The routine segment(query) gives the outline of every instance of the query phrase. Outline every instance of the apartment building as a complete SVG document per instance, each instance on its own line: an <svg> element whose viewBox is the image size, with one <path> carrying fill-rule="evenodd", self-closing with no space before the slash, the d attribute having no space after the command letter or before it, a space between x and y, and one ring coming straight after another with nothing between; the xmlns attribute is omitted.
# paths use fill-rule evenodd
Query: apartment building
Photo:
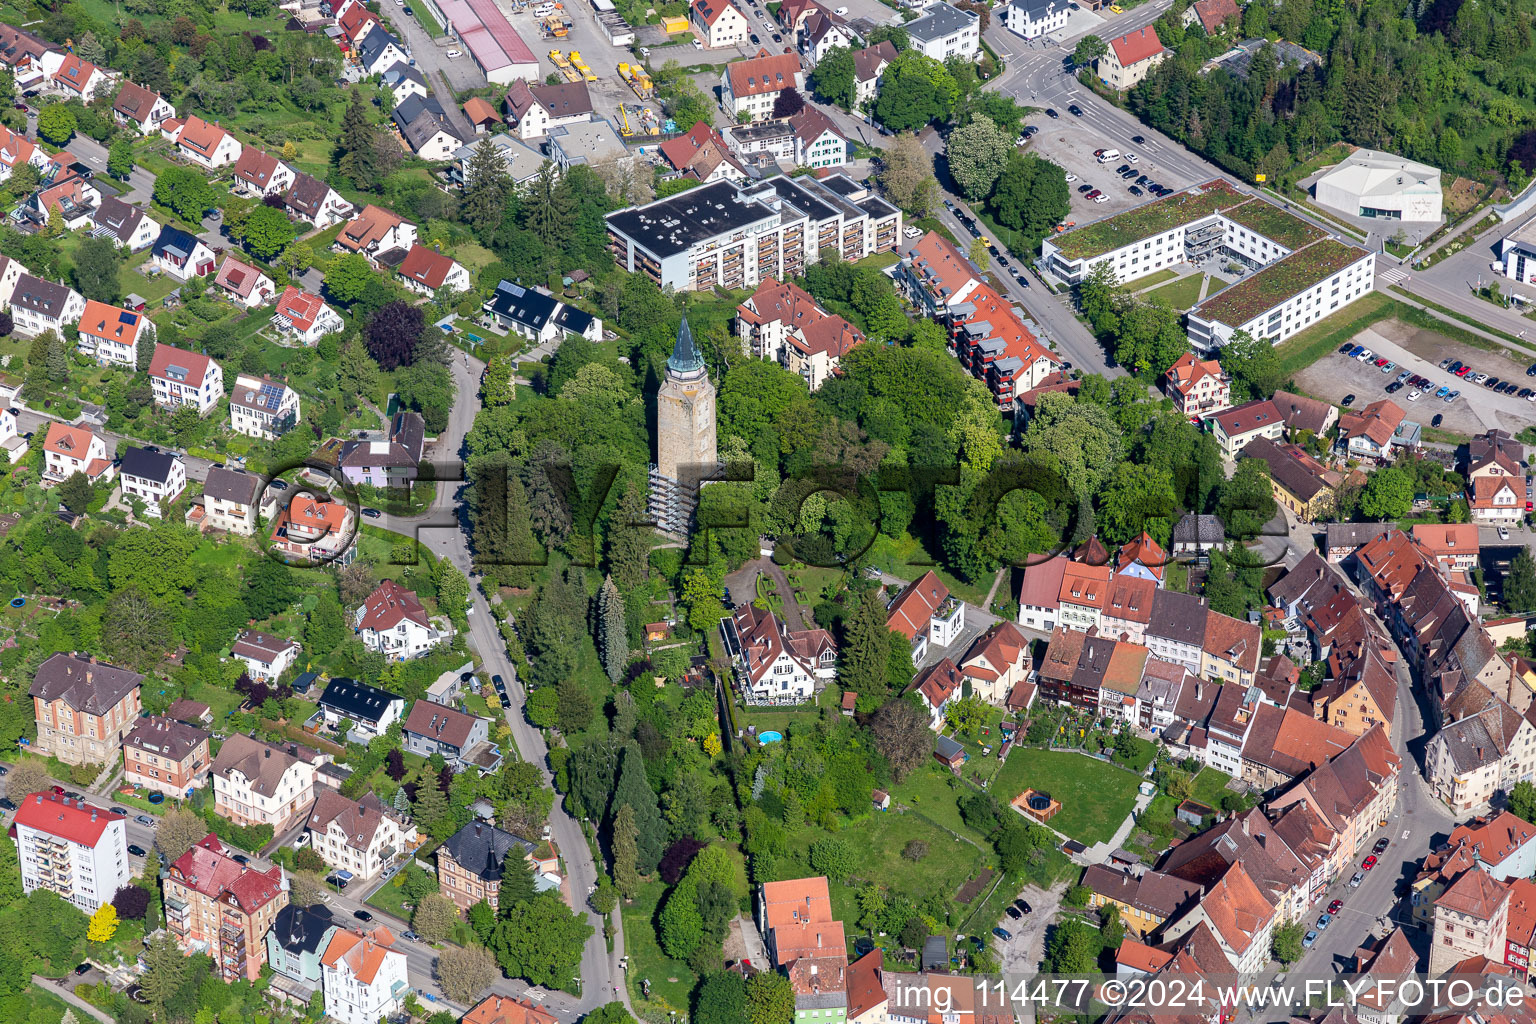
<svg viewBox="0 0 1536 1024"><path fill-rule="evenodd" d="M154 326L144 314L91 300L86 302L77 326L78 334L77 348L83 354L95 359L100 365L120 365L135 371L141 335L146 341L154 336Z"/></svg>
<svg viewBox="0 0 1536 1024"><path fill-rule="evenodd" d="M126 848L126 817L50 792L31 794L11 794L18 806L12 823L24 894L41 889L52 890L87 914L110 902L118 889L130 883L132 875Z"/></svg>
<svg viewBox="0 0 1536 1024"><path fill-rule="evenodd" d="M863 335L842 317L827 312L807 293L797 285L770 277L760 283L755 293L737 307L736 332L743 345L756 356L776 361L802 376L811 391L815 391L832 376L844 355L864 339Z"/></svg>
<svg viewBox="0 0 1536 1024"><path fill-rule="evenodd" d="M94 657L70 653L55 653L39 664L28 693L33 700L37 737L32 749L70 764L104 765L117 760L124 739L142 710L141 695L142 674L97 661Z"/></svg>
<svg viewBox="0 0 1536 1024"><path fill-rule="evenodd" d="M412 991L407 972L407 959L404 953L394 948L395 938L388 928L380 926L367 933L340 929L333 933L321 958L322 982L326 1014L343 1024L376 1024L379 1020L391 1018L400 1012Z"/></svg>
<svg viewBox="0 0 1536 1024"><path fill-rule="evenodd" d="M192 790L201 788L207 781L211 765L209 731L159 715L140 718L123 742L125 781L174 798L183 798Z"/></svg>
<svg viewBox="0 0 1536 1024"><path fill-rule="evenodd" d="M1209 418L1210 430L1224 456L1235 461L1244 448L1257 439L1279 440L1284 437L1285 423L1279 412L1270 400L1256 400L1221 412Z"/></svg>
<svg viewBox="0 0 1536 1024"><path fill-rule="evenodd" d="M1374 290L1375 254L1330 237L1318 240L1198 304L1188 313L1188 331L1191 345L1202 352L1225 346L1239 330L1275 345Z"/></svg>
<svg viewBox="0 0 1536 1024"><path fill-rule="evenodd" d="M345 797L338 791L323 786L318 789L316 798L305 827L310 837L310 846L332 870L348 872L352 879L366 880L374 878L417 842L415 826L402 821L371 792L356 799Z"/></svg>
<svg viewBox="0 0 1536 1024"><path fill-rule="evenodd" d="M330 758L311 749L293 744L277 747L237 733L225 740L212 766L216 812L240 825L271 824L278 833L294 824L310 809L315 797L315 776L317 768Z"/></svg>
<svg viewBox="0 0 1536 1024"><path fill-rule="evenodd" d="M266 960L266 936L278 914L289 902L288 884L280 865L264 871L234 859L235 855L210 833L169 865L163 880L166 927L185 954L206 953L213 959L219 978L226 982L258 980Z"/></svg>
<svg viewBox="0 0 1536 1024"><path fill-rule="evenodd" d="M980 18L974 12L963 10L941 0L936 0L923 9L922 17L905 24L912 49L942 63L955 58L968 61L977 59L980 52Z"/></svg>
<svg viewBox="0 0 1536 1024"><path fill-rule="evenodd" d="M1485 957L1497 964L1504 963L1510 910L1510 887L1482 870L1467 870L1436 899L1428 971L1436 977L1465 959Z"/></svg>
<svg viewBox="0 0 1536 1024"><path fill-rule="evenodd" d="M1097 61L1097 72L1102 81L1111 88L1121 91L1127 90L1138 84L1169 55L1161 43L1154 26L1149 25L1110 40L1106 51Z"/></svg>
<svg viewBox="0 0 1536 1024"><path fill-rule="evenodd" d="M1062 0L1013 0L1003 8L1003 23L1009 30L1027 39L1036 39L1048 34L1057 32L1066 27L1068 4Z"/></svg>
<svg viewBox="0 0 1536 1024"><path fill-rule="evenodd" d="M390 725L400 720L404 710L405 699L389 691L368 685L347 677L340 677L331 680L318 702L318 709L328 727L351 735L354 742L366 743L382 735Z"/></svg>
<svg viewBox="0 0 1536 1024"><path fill-rule="evenodd" d="M441 891L463 912L483 899L493 911L499 910L499 891L505 860L509 853L520 850L533 861L537 870L549 866L549 851L532 842L483 822L470 822L439 847L436 856Z"/></svg>
<svg viewBox="0 0 1536 1024"><path fill-rule="evenodd" d="M909 640L914 666L923 661L930 647L946 648L955 642L964 628L965 602L951 596L947 586L930 570L900 591L887 606L887 627Z"/></svg>
<svg viewBox="0 0 1536 1024"><path fill-rule="evenodd" d="M238 433L267 440L274 440L296 424L301 414L301 405L298 393L282 381L240 373L229 396L230 427Z"/></svg>
<svg viewBox="0 0 1536 1024"><path fill-rule="evenodd" d="M204 527L219 529L242 536L254 536L262 487L261 477L244 471L215 466L210 468L203 487Z"/></svg>
<svg viewBox="0 0 1536 1024"><path fill-rule="evenodd" d="M717 48L738 45L747 42L752 27L745 15L729 0L694 0L690 6L689 18L696 36L705 48Z"/></svg>
<svg viewBox="0 0 1536 1024"><path fill-rule="evenodd" d="M761 49L756 57L728 64L720 76L722 106L737 122L745 117L753 121L767 120L772 114L779 95L787 90L801 90L805 84L799 59L790 53L771 55Z"/></svg>

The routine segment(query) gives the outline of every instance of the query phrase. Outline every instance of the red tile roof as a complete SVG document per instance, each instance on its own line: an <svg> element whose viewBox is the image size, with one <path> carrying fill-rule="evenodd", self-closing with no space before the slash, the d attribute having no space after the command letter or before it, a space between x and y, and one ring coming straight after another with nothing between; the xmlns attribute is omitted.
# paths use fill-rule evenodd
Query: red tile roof
<svg viewBox="0 0 1536 1024"><path fill-rule="evenodd" d="M393 628L405 618L425 627L428 623L426 613L415 593L405 589L393 580L386 579L364 600L364 612L358 622L359 628L381 631Z"/></svg>
<svg viewBox="0 0 1536 1024"><path fill-rule="evenodd" d="M328 967L335 967L343 961L353 977L363 984L371 984L388 955L393 952L394 935L387 927L379 926L366 935L347 930L336 930L321 958L322 963Z"/></svg>
<svg viewBox="0 0 1536 1024"><path fill-rule="evenodd" d="M402 276L421 283L434 290L441 287L454 265L452 258L425 246L414 244L399 268L399 272Z"/></svg>
<svg viewBox="0 0 1536 1024"><path fill-rule="evenodd" d="M216 836L210 833L192 847L172 864L172 875L199 893L219 901L230 899L246 914L254 912L285 891L281 867L275 866L265 872L234 860Z"/></svg>
<svg viewBox="0 0 1536 1024"><path fill-rule="evenodd" d="M799 58L792 54L769 55L764 51L760 51L760 56L728 64L728 71L731 94L737 98L774 93L796 86L796 76L801 70Z"/></svg>
<svg viewBox="0 0 1536 1024"><path fill-rule="evenodd" d="M933 615L950 595L948 588L932 571L928 571L922 577L910 584L898 594L889 607L887 625L910 640L919 632L927 629Z"/></svg>
<svg viewBox="0 0 1536 1024"><path fill-rule="evenodd" d="M324 306L322 298L290 284L285 290L277 303L276 312L287 317L300 332L308 331L313 325Z"/></svg>
<svg viewBox="0 0 1536 1024"><path fill-rule="evenodd" d="M27 795L21 801L15 815L14 823L32 828L83 846L94 848L110 823L125 820L124 816L86 805L83 801L70 799L51 792Z"/></svg>
<svg viewBox="0 0 1536 1024"><path fill-rule="evenodd" d="M1121 67L1128 67L1161 53L1164 49L1158 37L1154 26L1150 25L1111 40L1110 44Z"/></svg>
<svg viewBox="0 0 1536 1024"><path fill-rule="evenodd" d="M177 139L178 143L210 158L228 133L218 126L210 124L194 115L189 115L182 127Z"/></svg>
<svg viewBox="0 0 1536 1024"><path fill-rule="evenodd" d="M161 344L156 344L149 372L149 376L170 379L168 371L173 366L186 370L186 377L178 382L193 388L201 388L209 367L214 362L207 356Z"/></svg>

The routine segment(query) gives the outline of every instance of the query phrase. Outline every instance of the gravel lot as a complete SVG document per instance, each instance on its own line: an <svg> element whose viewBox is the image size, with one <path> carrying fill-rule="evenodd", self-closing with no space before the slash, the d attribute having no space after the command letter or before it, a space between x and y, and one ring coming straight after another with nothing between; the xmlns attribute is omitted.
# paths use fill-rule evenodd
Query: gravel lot
<svg viewBox="0 0 1536 1024"><path fill-rule="evenodd" d="M1051 120L1043 112L1032 115L1026 122L1040 127L1040 131L1026 145L1025 149L1057 164L1080 179L1070 183L1071 201L1071 219L1082 225L1128 210L1153 198L1147 195L1135 197L1126 190L1136 179L1124 180L1114 173L1124 159L1101 166L1094 155L1096 149L1111 147L1124 151L1129 141L1107 138L1072 115L1064 108L1058 108L1059 119ZM1142 152L1136 169L1161 184L1177 190L1191 183L1159 166L1155 160ZM1076 190L1084 183L1091 184L1110 198L1105 204L1088 201Z"/></svg>
<svg viewBox="0 0 1536 1024"><path fill-rule="evenodd" d="M1432 331L1420 329L1396 320L1383 320L1354 339L1400 364L1391 374L1382 374L1373 364L1348 359L1334 350L1297 375L1298 385L1309 394L1337 404L1347 393L1357 395L1353 409L1388 396L1405 409L1409 418L1428 426L1436 413L1445 416L1439 429L1469 435L1497 426L1517 432L1536 420L1536 405L1511 395L1494 395L1481 386L1457 379L1439 368L1439 361L1451 357L1473 365L1477 370L1530 385L1533 381L1523 375L1527 363L1517 364L1501 354L1468 346ZM1408 388L1389 396L1382 390L1404 370L1411 370L1432 380L1436 386L1449 385L1463 394L1450 404L1432 398L1432 391L1413 403L1407 402Z"/></svg>

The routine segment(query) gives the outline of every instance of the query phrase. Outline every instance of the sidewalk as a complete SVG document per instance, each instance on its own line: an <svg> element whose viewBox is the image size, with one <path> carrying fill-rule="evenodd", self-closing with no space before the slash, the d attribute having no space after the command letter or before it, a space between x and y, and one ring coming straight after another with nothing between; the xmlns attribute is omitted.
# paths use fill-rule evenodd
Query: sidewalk
<svg viewBox="0 0 1536 1024"><path fill-rule="evenodd" d="M67 977L62 985L52 980L34 974L31 978L33 984L45 991L60 997L72 1007L85 1013L104 1024L116 1024L113 1018L76 995L69 989Z"/></svg>

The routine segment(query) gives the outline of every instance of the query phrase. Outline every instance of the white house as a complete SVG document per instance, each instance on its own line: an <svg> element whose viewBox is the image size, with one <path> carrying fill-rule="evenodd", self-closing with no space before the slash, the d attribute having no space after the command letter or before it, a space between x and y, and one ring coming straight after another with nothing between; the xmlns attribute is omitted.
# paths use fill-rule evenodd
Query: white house
<svg viewBox="0 0 1536 1024"><path fill-rule="evenodd" d="M403 62L394 65L381 73L382 84L389 89L393 107L397 107L412 96L424 98L430 94L425 77L420 71Z"/></svg>
<svg viewBox="0 0 1536 1024"><path fill-rule="evenodd" d="M1296 251L1193 307L1188 313L1187 330L1192 347L1203 353L1225 345L1239 329L1254 337L1278 343L1374 290L1376 254L1327 236Z"/></svg>
<svg viewBox="0 0 1536 1024"><path fill-rule="evenodd" d="M396 249L407 250L417 242L417 229L414 224L404 221L393 213L375 205L366 205L358 215L345 226L337 236L333 248L343 253L358 252L376 266L380 255Z"/></svg>
<svg viewBox="0 0 1536 1024"><path fill-rule="evenodd" d="M297 392L285 383L268 378L239 373L230 397L231 427L235 432L272 441L296 422L301 414L300 398Z"/></svg>
<svg viewBox="0 0 1536 1024"><path fill-rule="evenodd" d="M78 99L88 104L111 87L115 79L112 73L74 55L69 53L48 81L50 91L67 98Z"/></svg>
<svg viewBox="0 0 1536 1024"><path fill-rule="evenodd" d="M160 233L161 225L139 208L126 203L114 196L103 197L93 215L93 236L110 238L117 247L137 252L151 245Z"/></svg>
<svg viewBox="0 0 1536 1024"><path fill-rule="evenodd" d="M867 103L873 102L877 98L884 71L896 58L898 54L893 44L889 40L854 52L855 66L855 106L861 108Z"/></svg>
<svg viewBox="0 0 1536 1024"><path fill-rule="evenodd" d="M276 294L275 282L270 277L255 267L227 255L213 283L215 287L223 291L232 299L249 309L256 309L271 301Z"/></svg>
<svg viewBox="0 0 1536 1024"><path fill-rule="evenodd" d="M161 230L152 247L151 262L154 267L183 282L194 276L206 276L214 271L216 259L211 248L196 236L167 224Z"/></svg>
<svg viewBox="0 0 1536 1024"><path fill-rule="evenodd" d="M553 127L591 120L594 110L586 81L548 85L531 84L521 79L512 83L505 96L504 105L508 126L519 139L527 140L542 137Z"/></svg>
<svg viewBox="0 0 1536 1024"><path fill-rule="evenodd" d="M124 494L142 500L146 507L145 514L153 518L161 518L163 505L171 504L186 488L186 471L179 457L160 451L152 451L134 446L125 446L119 453L121 481Z"/></svg>
<svg viewBox="0 0 1536 1024"><path fill-rule="evenodd" d="M804 21L800 43L800 50L811 67L815 66L834 48L854 49L861 43L860 38L842 18L823 8L819 7Z"/></svg>
<svg viewBox="0 0 1536 1024"><path fill-rule="evenodd" d="M376 1024L380 1019L392 1017L401 1010L411 989L407 974L407 957L393 948L394 936L387 928L379 927L366 935L338 928L321 957L323 994L326 1014L343 1024Z"/></svg>
<svg viewBox="0 0 1536 1024"><path fill-rule="evenodd" d="M528 288L503 280L498 285L491 298L482 305L483 311L508 330L541 344L557 340L568 334L575 334L594 342L602 338L602 320L562 302L542 290Z"/></svg>
<svg viewBox="0 0 1536 1024"><path fill-rule="evenodd" d="M403 285L412 291L429 296L442 288L454 292L468 292L471 288L471 280L468 270L450 257L433 248L413 243L397 270Z"/></svg>
<svg viewBox="0 0 1536 1024"><path fill-rule="evenodd" d="M975 13L959 9L941 0L924 9L923 16L905 25L912 48L940 62L956 57L966 60L975 60L980 51L980 19Z"/></svg>
<svg viewBox="0 0 1536 1024"><path fill-rule="evenodd" d="M149 374L156 404L173 411L182 404L192 405L201 416L207 416L224 394L222 367L208 356L156 343Z"/></svg>
<svg viewBox="0 0 1536 1024"><path fill-rule="evenodd" d="M252 146L244 147L234 167L232 189L236 194L251 198L263 198L285 192L294 183L295 170L287 164L263 150Z"/></svg>
<svg viewBox="0 0 1536 1024"><path fill-rule="evenodd" d="M354 54L360 64L370 75L379 74L399 63L409 63L410 58L402 43L381 26L377 24L354 45Z"/></svg>
<svg viewBox="0 0 1536 1024"><path fill-rule="evenodd" d="M1481 523L1511 525L1521 521L1525 513L1524 477L1496 476L1482 476L1471 481L1473 486L1469 502L1472 520Z"/></svg>
<svg viewBox="0 0 1536 1024"><path fill-rule="evenodd" d="M964 693L965 677L951 660L946 657L916 674L911 687L918 695L929 716L929 728L936 731L944 727L946 708Z"/></svg>
<svg viewBox="0 0 1536 1024"><path fill-rule="evenodd" d="M369 879L378 875L399 855L416 842L417 834L413 825L403 823L371 791L356 799L351 799L334 790L321 788L306 824L311 847L331 869L347 872L357 880Z"/></svg>
<svg viewBox="0 0 1536 1024"><path fill-rule="evenodd" d="M412 95L395 108L391 116L399 131L403 140L413 153L428 161L447 161L465 141L452 126L438 100L432 96L419 97Z"/></svg>
<svg viewBox="0 0 1536 1024"><path fill-rule="evenodd" d="M255 630L245 629L238 633L231 648L231 656L246 665L246 673L255 681L277 680L288 668L293 666L302 649L298 642L290 638L283 638Z"/></svg>
<svg viewBox="0 0 1536 1024"><path fill-rule="evenodd" d="M1169 55L1161 43L1154 26L1149 25L1110 40L1106 52L1097 60L1097 72L1104 83L1117 90L1127 90L1138 84Z"/></svg>
<svg viewBox="0 0 1536 1024"><path fill-rule="evenodd" d="M154 329L152 322L143 314L92 300L86 303L77 327L79 333L77 347L81 353L92 357L101 365L115 364L136 370L139 345L153 339Z"/></svg>
<svg viewBox="0 0 1536 1024"><path fill-rule="evenodd" d="M194 115L188 117L179 130L175 140L178 152L183 157L207 169L215 169L235 163L241 154L242 145L235 137L217 125L209 124Z"/></svg>
<svg viewBox="0 0 1536 1024"><path fill-rule="evenodd" d="M848 140L822 111L807 103L803 108L788 120L794 132L795 148L795 161L798 166L815 168L842 166L848 162L850 151Z"/></svg>
<svg viewBox="0 0 1536 1024"><path fill-rule="evenodd" d="M760 50L756 57L728 64L721 76L721 104L732 120L739 120L742 114L750 114L753 121L760 121L770 117L779 94L787 89L802 90L804 82L799 59L792 54L769 55L766 50Z"/></svg>
<svg viewBox="0 0 1536 1024"><path fill-rule="evenodd" d="M255 534L258 512L265 511L259 504L263 489L261 478L255 474L219 466L211 466L203 485L204 527L218 529L241 536L251 536Z"/></svg>
<svg viewBox="0 0 1536 1024"><path fill-rule="evenodd" d="M126 816L51 792L11 795L18 804L13 825L24 894L41 889L52 890L87 914L112 901L118 890L129 884L133 876L126 848Z"/></svg>
<svg viewBox="0 0 1536 1024"><path fill-rule="evenodd" d="M107 450L105 440L88 429L51 421L44 442L44 484L61 482L78 471L94 482L113 479L115 468Z"/></svg>
<svg viewBox="0 0 1536 1024"><path fill-rule="evenodd" d="M18 278L9 304L16 332L27 335L34 335L51 330L63 336L65 326L77 323L85 308L85 300L79 293L60 283L43 280L23 272Z"/></svg>
<svg viewBox="0 0 1536 1024"><path fill-rule="evenodd" d="M1065 0L1014 0L1003 8L1003 24L1011 31L1027 39L1036 39L1048 34L1057 32L1066 27L1068 4Z"/></svg>
<svg viewBox="0 0 1536 1024"><path fill-rule="evenodd" d="M729 0L694 0L690 8L690 19L696 35L706 48L714 48L738 45L747 42L751 32L751 26L745 15Z"/></svg>
<svg viewBox="0 0 1536 1024"><path fill-rule="evenodd" d="M329 760L329 756L299 745L273 746L240 733L233 733L222 744L211 768L217 813L240 825L271 824L279 833L294 823L313 803L316 769Z"/></svg>
<svg viewBox="0 0 1536 1024"><path fill-rule="evenodd" d="M290 284L278 300L275 312L271 320L276 327L303 345L313 346L326 334L343 330L344 324L341 317L318 296Z"/></svg>
<svg viewBox="0 0 1536 1024"><path fill-rule="evenodd" d="M441 632L434 627L414 592L405 589L392 580L385 580L366 598L354 615L355 629L367 649L381 652L390 660L403 660L423 656L439 643L448 639L452 634Z"/></svg>
<svg viewBox="0 0 1536 1024"><path fill-rule="evenodd" d="M10 465L15 465L29 453L31 447L28 439L20 435L16 415L8 408L0 409L0 449L6 453Z"/></svg>
<svg viewBox="0 0 1536 1024"><path fill-rule="evenodd" d="M902 634L911 644L914 665L921 662L931 644L943 649L954 643L964 627L965 609L964 602L952 597L947 586L930 570L898 593L888 606L887 623L888 628Z"/></svg>
<svg viewBox="0 0 1536 1024"><path fill-rule="evenodd" d="M722 622L722 633L728 655L733 659L740 691L748 704L761 705L799 704L813 699L815 692L835 676L836 650L830 634L822 629L791 631L770 611L747 603L738 608L732 617Z"/></svg>
<svg viewBox="0 0 1536 1024"><path fill-rule="evenodd" d="M9 304L22 275L29 272L17 261L0 255L0 306L4 306Z"/></svg>
<svg viewBox="0 0 1536 1024"><path fill-rule="evenodd" d="M311 224L316 229L323 230L351 218L356 211L355 207L328 184L308 174L298 173L284 196L287 209L291 216Z"/></svg>
<svg viewBox="0 0 1536 1024"><path fill-rule="evenodd" d="M319 712L328 726L334 729L346 729L351 736L364 743L384 734L388 727L402 719L405 702L403 698L391 692L345 677L332 679L318 701Z"/></svg>
<svg viewBox="0 0 1536 1024"><path fill-rule="evenodd" d="M170 103L157 93L131 82L124 82L113 105L114 118L121 125L132 128L145 136L155 134L164 120L175 116L175 109Z"/></svg>

